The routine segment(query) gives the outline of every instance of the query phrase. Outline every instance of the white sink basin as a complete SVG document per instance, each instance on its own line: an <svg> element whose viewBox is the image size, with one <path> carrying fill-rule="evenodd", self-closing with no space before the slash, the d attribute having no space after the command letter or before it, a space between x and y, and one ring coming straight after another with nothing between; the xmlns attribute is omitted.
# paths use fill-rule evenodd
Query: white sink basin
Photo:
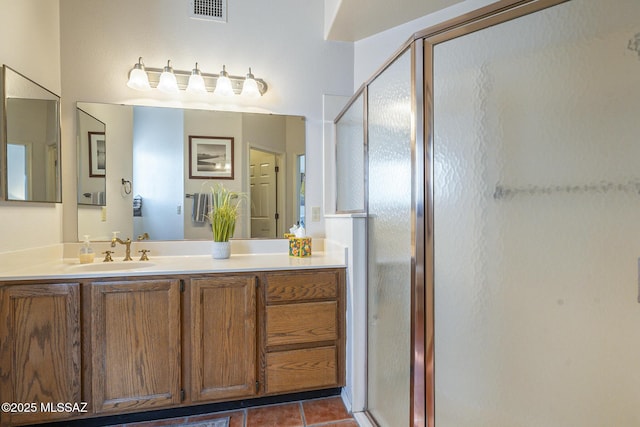
<svg viewBox="0 0 640 427"><path fill-rule="evenodd" d="M142 269L152 267L156 264L148 261L125 261L103 262L100 261L86 264L73 264L68 267L68 270L82 272L97 272L120 271L125 271Z"/></svg>

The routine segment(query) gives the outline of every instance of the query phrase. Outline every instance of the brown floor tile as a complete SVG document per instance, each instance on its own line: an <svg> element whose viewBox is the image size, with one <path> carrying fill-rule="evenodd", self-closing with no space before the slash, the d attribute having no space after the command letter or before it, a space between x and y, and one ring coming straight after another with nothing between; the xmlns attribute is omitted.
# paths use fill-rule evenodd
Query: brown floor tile
<svg viewBox="0 0 640 427"><path fill-rule="evenodd" d="M347 411L340 397L333 397L329 398L317 399L302 402L306 424L310 426L317 424L326 423L334 421L351 420L352 416Z"/></svg>
<svg viewBox="0 0 640 427"><path fill-rule="evenodd" d="M229 427L244 427L244 411L234 411L230 412L225 412L196 415L191 416L187 419L189 423L198 422L228 417L230 418Z"/></svg>
<svg viewBox="0 0 640 427"><path fill-rule="evenodd" d="M304 427L301 415L299 403L292 403L290 404L285 404L254 408L249 408L247 411L246 427Z"/></svg>

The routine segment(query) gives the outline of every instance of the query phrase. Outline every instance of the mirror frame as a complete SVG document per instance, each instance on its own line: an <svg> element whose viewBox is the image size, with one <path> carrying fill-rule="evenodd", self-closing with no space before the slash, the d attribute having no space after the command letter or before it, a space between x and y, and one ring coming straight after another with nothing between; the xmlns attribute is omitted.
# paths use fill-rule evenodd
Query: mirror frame
<svg viewBox="0 0 640 427"><path fill-rule="evenodd" d="M4 202L33 203L62 203L62 191L61 136L61 97L28 77L3 63L0 73L0 96L1 100L0 107L0 144L2 144L0 151L0 195ZM9 70L42 90L52 95L56 104L56 122L57 126L56 137L56 160L55 195L54 200L22 200L10 199L8 193L8 158L7 147L8 143L7 120L7 70Z"/></svg>

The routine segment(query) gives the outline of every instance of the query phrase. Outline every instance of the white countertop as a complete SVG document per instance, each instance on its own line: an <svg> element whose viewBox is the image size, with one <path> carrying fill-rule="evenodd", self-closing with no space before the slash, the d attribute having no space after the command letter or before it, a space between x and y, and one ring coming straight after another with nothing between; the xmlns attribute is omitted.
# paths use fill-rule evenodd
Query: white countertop
<svg viewBox="0 0 640 427"><path fill-rule="evenodd" d="M319 252L303 258L292 257L285 253L241 254L232 254L229 259L221 260L214 259L209 255L159 256L150 256L150 261L140 261L136 260L125 262L117 259L113 262L103 263L102 258L97 257L92 264L80 264L77 258L66 258L56 261L52 261L0 272L0 280L72 279L77 278L123 277L155 275L180 274L191 274L237 272L324 268L338 268L346 266L344 257L338 252L327 253Z"/></svg>

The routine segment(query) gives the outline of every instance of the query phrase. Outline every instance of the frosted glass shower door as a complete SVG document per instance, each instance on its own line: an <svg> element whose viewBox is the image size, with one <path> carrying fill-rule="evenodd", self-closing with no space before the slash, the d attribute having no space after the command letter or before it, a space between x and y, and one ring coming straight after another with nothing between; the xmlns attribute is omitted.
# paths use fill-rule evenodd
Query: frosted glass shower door
<svg viewBox="0 0 640 427"><path fill-rule="evenodd" d="M640 253L640 119L640 61L630 42L640 31L640 0L574 0L441 43L434 47L434 165L435 417L437 427L591 427L640 425L640 306L638 302L638 257Z"/></svg>
<svg viewBox="0 0 640 427"><path fill-rule="evenodd" d="M410 403L411 321L411 250L412 212L411 111L411 52L407 51L369 85L368 92L368 329L368 411L381 427L409 426Z"/></svg>

